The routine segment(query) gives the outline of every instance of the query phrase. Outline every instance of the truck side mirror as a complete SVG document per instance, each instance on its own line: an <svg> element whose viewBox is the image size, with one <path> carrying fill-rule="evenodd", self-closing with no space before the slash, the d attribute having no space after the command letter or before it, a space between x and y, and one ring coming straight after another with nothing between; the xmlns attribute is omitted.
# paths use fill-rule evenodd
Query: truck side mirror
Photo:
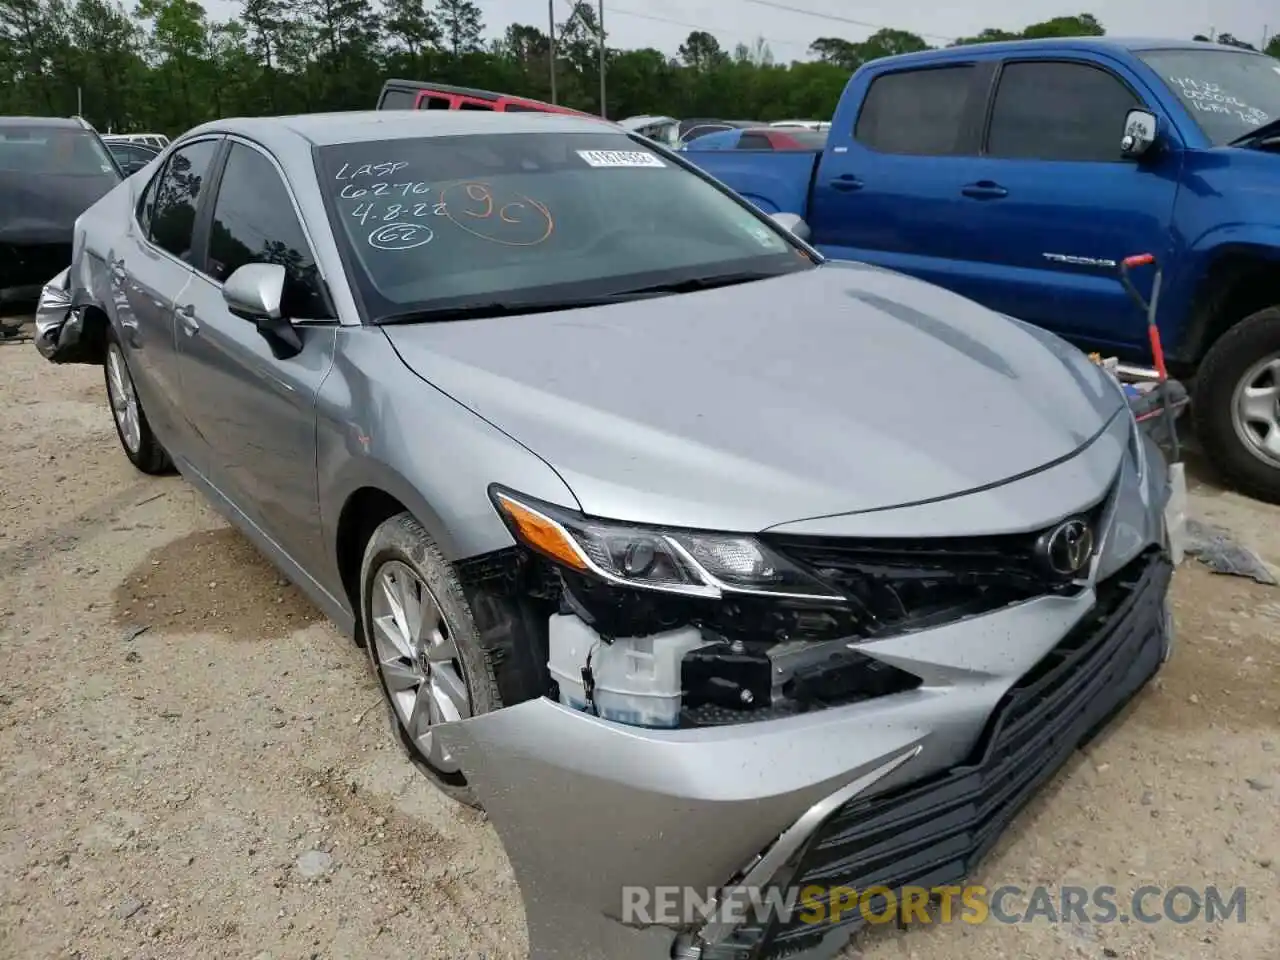
<svg viewBox="0 0 1280 960"><path fill-rule="evenodd" d="M1126 114L1121 145L1121 154L1126 158L1135 159L1145 154L1152 147L1159 133L1159 122L1157 116L1146 109L1132 109Z"/></svg>

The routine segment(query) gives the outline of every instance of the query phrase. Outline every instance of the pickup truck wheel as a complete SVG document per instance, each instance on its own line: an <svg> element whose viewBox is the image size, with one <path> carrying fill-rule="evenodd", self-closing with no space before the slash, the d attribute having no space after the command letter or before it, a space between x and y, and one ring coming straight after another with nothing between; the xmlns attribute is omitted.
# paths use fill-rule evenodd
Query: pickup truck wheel
<svg viewBox="0 0 1280 960"><path fill-rule="evenodd" d="M119 440L127 456L137 469L151 475L164 474L173 468L170 459L152 431L135 388L121 345L113 329L108 327L104 369L107 394Z"/></svg>
<svg viewBox="0 0 1280 960"><path fill-rule="evenodd" d="M1198 369L1192 420L1208 458L1240 492L1267 502L1280 503L1280 307L1269 307L1250 316L1227 331L1212 347Z"/></svg>
<svg viewBox="0 0 1280 960"><path fill-rule="evenodd" d="M453 568L415 518L406 512L384 521L373 533L365 549L360 578L361 613L369 654L383 694L394 734L413 764L451 798L475 808L480 806L457 762L431 729L437 724L495 711L503 705L492 658L482 645L473 615Z"/></svg>

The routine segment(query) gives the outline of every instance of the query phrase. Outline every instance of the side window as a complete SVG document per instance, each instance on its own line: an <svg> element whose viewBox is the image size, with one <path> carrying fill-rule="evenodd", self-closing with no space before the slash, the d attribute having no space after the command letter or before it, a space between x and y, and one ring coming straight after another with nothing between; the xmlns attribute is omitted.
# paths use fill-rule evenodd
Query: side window
<svg viewBox="0 0 1280 960"><path fill-rule="evenodd" d="M451 102L449 98L440 96L422 95L418 102L417 109L442 110L447 110L451 108Z"/></svg>
<svg viewBox="0 0 1280 960"><path fill-rule="evenodd" d="M973 65L960 65L889 73L873 79L855 125L854 137L857 141L875 151L893 154L946 156L959 154L961 146L960 139L970 90Z"/></svg>
<svg viewBox="0 0 1280 960"><path fill-rule="evenodd" d="M993 157L1070 161L1120 161L1120 142L1125 113L1140 102L1118 78L1101 68L1081 63L1051 62L1008 63L1002 69L987 138L987 154Z"/></svg>
<svg viewBox="0 0 1280 960"><path fill-rule="evenodd" d="M143 236L149 236L158 186L165 174L166 168L161 168L150 180L143 189L138 201L136 209L136 216Z"/></svg>
<svg viewBox="0 0 1280 960"><path fill-rule="evenodd" d="M257 150L238 143L232 143L214 206L209 242L208 273L222 283L239 267L249 263L275 263L286 267L287 278L282 309L287 317L314 319L328 316L313 255L279 172L267 158Z"/></svg>
<svg viewBox="0 0 1280 960"><path fill-rule="evenodd" d="M464 99L459 102L459 110L471 110L494 111L494 104L481 101L468 100Z"/></svg>
<svg viewBox="0 0 1280 960"><path fill-rule="evenodd" d="M386 90L377 108L381 109L414 109L416 91L392 88Z"/></svg>
<svg viewBox="0 0 1280 960"><path fill-rule="evenodd" d="M219 144L217 140L205 140L185 146L174 152L159 179L152 182L156 193L149 225L150 240L159 247L187 262L191 261L191 248L198 200Z"/></svg>
<svg viewBox="0 0 1280 960"><path fill-rule="evenodd" d="M738 149L751 150L767 150L772 149L772 144L766 135L759 133L743 133L739 139L737 146Z"/></svg>

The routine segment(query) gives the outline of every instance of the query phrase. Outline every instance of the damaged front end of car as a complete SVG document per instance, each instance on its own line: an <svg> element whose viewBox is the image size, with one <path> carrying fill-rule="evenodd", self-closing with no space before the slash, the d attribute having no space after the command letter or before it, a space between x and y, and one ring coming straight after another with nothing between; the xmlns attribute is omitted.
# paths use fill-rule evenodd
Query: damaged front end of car
<svg viewBox="0 0 1280 960"><path fill-rule="evenodd" d="M1171 633L1166 598L1171 571L1161 519L1167 481L1158 452L1123 413L1077 455L1036 474L951 502L973 531L934 537L916 535L939 505L892 509L822 528L822 520L783 525L752 536L644 527L591 517L502 488L490 493L517 546L457 565L475 607L520 604L539 627L537 655L546 663L546 696L437 728L482 801L506 848L524 897L533 959L726 960L837 953L863 915L826 908L834 890L947 885L965 878L1030 796L1152 676L1167 653ZM806 889L806 911L794 909L799 889ZM670 909L702 896L698 910Z"/></svg>

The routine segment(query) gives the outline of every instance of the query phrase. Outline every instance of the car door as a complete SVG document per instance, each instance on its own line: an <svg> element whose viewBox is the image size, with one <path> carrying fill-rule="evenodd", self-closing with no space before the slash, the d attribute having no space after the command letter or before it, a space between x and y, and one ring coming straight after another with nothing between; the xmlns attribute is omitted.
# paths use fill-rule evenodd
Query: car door
<svg viewBox="0 0 1280 960"><path fill-rule="evenodd" d="M830 129L813 188L809 216L814 242L828 256L880 264L968 294L969 258L977 227L966 219L961 186L976 177L982 113L993 65L982 60L894 70L872 77L852 128Z"/></svg>
<svg viewBox="0 0 1280 960"><path fill-rule="evenodd" d="M178 345L184 402L207 446L208 458L199 468L208 481L291 557L299 560L322 549L317 489L315 395L333 360L337 329L310 243L279 165L261 147L232 138L218 182L207 229L207 250L178 308ZM230 314L222 295L222 284L238 268L249 263L279 263L288 269L283 308L300 336L302 350L293 355L261 332L253 322Z"/></svg>
<svg viewBox="0 0 1280 960"><path fill-rule="evenodd" d="M172 456L188 460L197 442L184 415L175 344L174 311L192 277L191 257L198 203L221 141L217 138L194 141L179 148L145 186L136 205L133 219L120 234L121 241L111 252L108 266L114 305L130 371L153 430Z"/></svg>
<svg viewBox="0 0 1280 960"><path fill-rule="evenodd" d="M1007 60L999 69L981 161L964 188L966 217L976 228L969 254L974 263L975 295L989 306L1088 344L1126 348L1145 343L1145 317L1127 297L1118 279L1118 263L1129 254L1151 253L1161 258L1172 250L1171 220L1178 187L1181 148L1170 140L1142 162L1123 158L1120 151L1126 112L1143 104L1147 90L1123 65L1059 58ZM1137 279L1149 289L1151 270Z"/></svg>

